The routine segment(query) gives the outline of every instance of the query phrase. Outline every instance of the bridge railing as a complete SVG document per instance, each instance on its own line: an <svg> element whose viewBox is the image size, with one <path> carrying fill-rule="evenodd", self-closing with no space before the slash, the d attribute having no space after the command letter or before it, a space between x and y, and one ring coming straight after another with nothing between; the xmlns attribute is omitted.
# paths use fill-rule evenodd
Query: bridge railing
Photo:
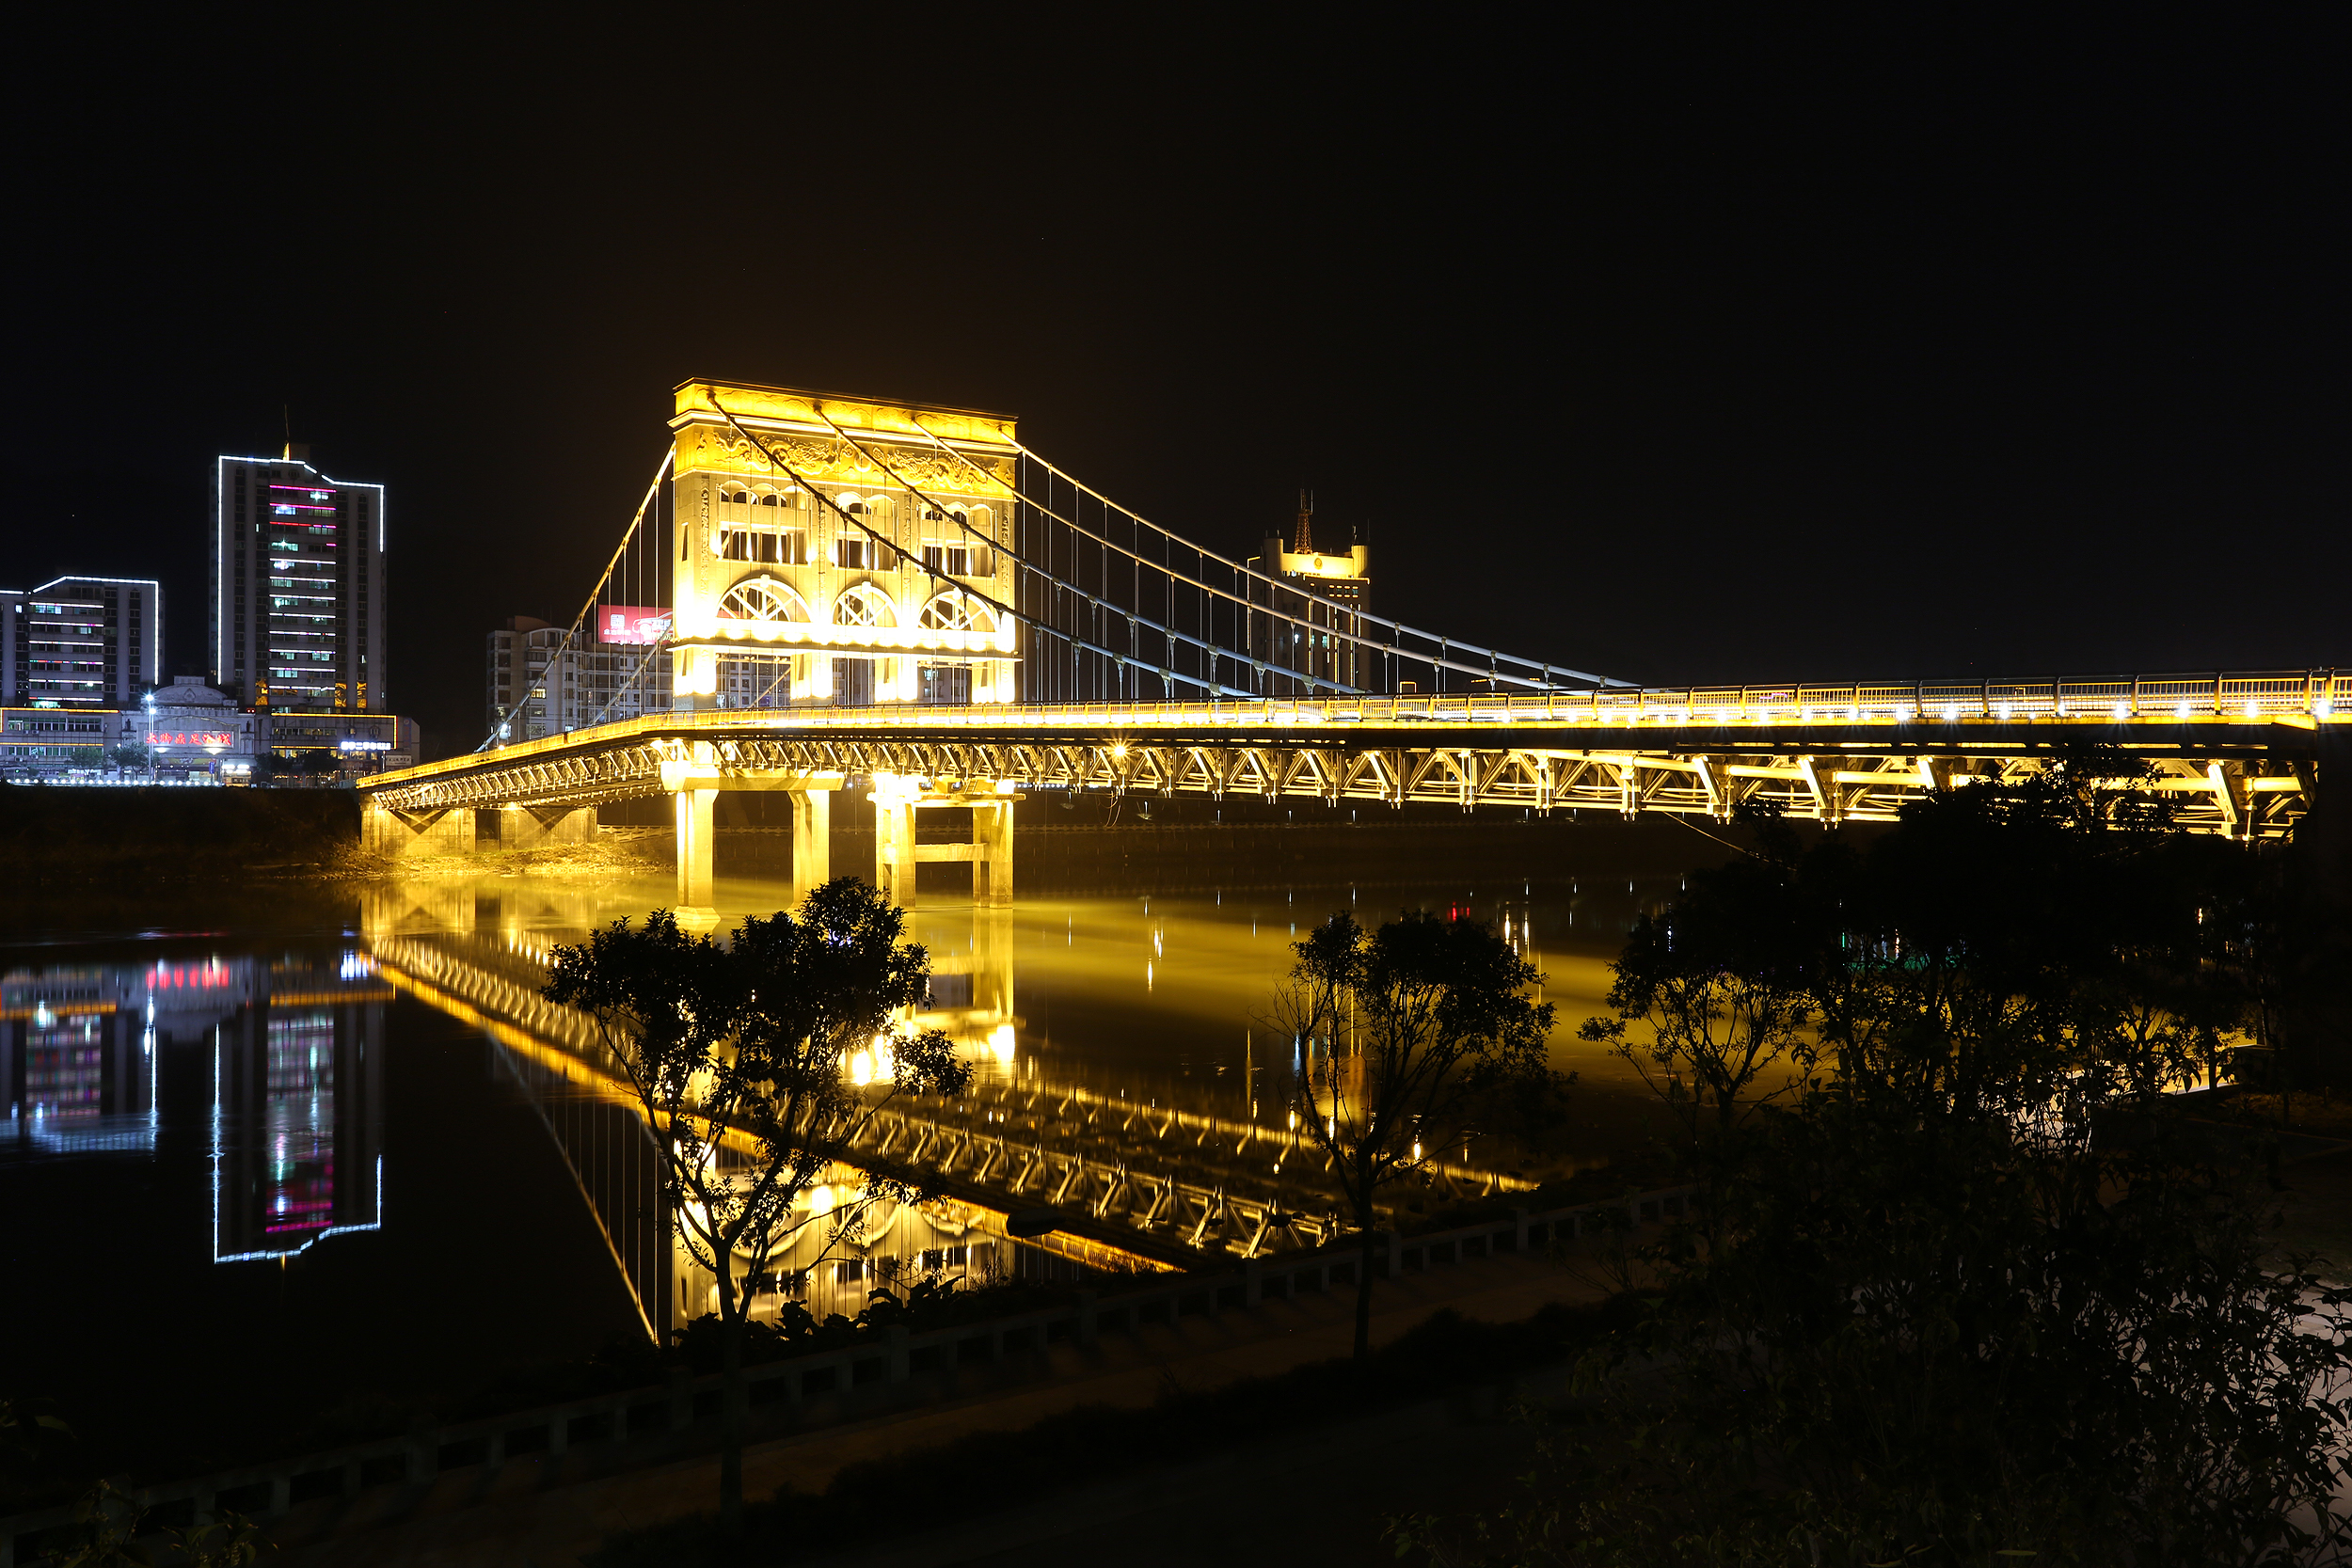
<svg viewBox="0 0 2352 1568"><path fill-rule="evenodd" d="M1608 723L1678 722L1853 723L1971 719L2352 719L2352 673L2296 672L1892 684L1823 683L1608 689L1596 691L1508 692L1024 705L828 706L700 710L627 721L644 729L778 727L907 727L1082 724L1089 728L1217 726L1396 721L1491 721L1530 719Z"/></svg>

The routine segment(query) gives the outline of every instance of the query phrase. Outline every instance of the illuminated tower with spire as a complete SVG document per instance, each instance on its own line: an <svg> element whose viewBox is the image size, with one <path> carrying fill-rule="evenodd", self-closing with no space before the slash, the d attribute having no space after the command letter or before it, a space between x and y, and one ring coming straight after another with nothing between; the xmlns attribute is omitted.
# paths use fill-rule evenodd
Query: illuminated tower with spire
<svg viewBox="0 0 2352 1568"><path fill-rule="evenodd" d="M1359 633L1369 597L1369 546L1353 537L1344 551L1318 551L1312 538L1313 494L1302 487L1290 545L1275 534L1263 538L1262 554L1248 563L1275 581L1268 591L1270 614L1262 632L1252 635L1253 651L1264 664L1265 695L1301 693L1328 687L1361 689L1370 672L1355 646L1331 637L1330 632Z"/></svg>

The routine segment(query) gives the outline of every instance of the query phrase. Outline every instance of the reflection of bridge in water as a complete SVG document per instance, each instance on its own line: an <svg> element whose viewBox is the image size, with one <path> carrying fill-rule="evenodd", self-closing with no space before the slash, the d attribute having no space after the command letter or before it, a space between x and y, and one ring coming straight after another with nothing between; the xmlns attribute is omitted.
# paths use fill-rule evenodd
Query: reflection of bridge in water
<svg viewBox="0 0 2352 1568"><path fill-rule="evenodd" d="M818 1312L856 1310L874 1283L992 1266L1001 1272L1190 1267L1209 1259L1259 1257L1324 1243L1339 1232L1319 1154L1287 1129L1169 1106L1151 1106L1016 1072L1009 912L979 907L968 954L942 954L934 1006L910 1022L946 1030L980 1069L973 1092L955 1100L904 1096L879 1112L863 1145L865 1168L927 1176L945 1196L920 1211L893 1210L807 1275L818 1247L806 1241L786 1257L763 1308L794 1295ZM654 1153L630 1093L584 1015L548 1002L538 991L552 947L546 926L592 924L594 895L519 887L481 921L472 887L452 890L419 881L370 889L363 921L379 973L405 990L492 1034L566 1157L653 1331L703 1309L692 1299L709 1284L683 1268L666 1238L655 1189ZM1447 1164L1435 1169L1437 1198L1525 1188L1532 1183L1497 1171ZM1017 1246L1003 1232L1008 1214L1048 1206L1069 1219L1064 1230Z"/></svg>

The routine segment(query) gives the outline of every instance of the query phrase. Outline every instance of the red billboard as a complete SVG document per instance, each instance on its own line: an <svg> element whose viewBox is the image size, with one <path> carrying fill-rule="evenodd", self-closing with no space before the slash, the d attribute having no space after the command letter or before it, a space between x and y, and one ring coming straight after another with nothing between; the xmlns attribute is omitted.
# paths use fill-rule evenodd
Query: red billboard
<svg viewBox="0 0 2352 1568"><path fill-rule="evenodd" d="M659 608L602 605L595 610L596 641L608 644L651 645L664 641L670 630L670 611Z"/></svg>

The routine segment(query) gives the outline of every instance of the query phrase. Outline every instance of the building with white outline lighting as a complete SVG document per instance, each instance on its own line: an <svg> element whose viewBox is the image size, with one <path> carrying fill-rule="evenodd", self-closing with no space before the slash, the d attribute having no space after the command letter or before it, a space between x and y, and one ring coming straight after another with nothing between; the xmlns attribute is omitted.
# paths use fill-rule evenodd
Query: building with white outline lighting
<svg viewBox="0 0 2352 1568"><path fill-rule="evenodd" d="M211 681L243 705L280 711L326 712L389 710L386 633L386 498L384 485L334 480L308 462L308 447L289 442L280 459L224 456L216 461L211 615Z"/></svg>
<svg viewBox="0 0 2352 1568"><path fill-rule="evenodd" d="M60 578L29 591L0 590L0 704L22 706L111 709L132 705L159 682L162 589L156 580L76 576Z"/></svg>

